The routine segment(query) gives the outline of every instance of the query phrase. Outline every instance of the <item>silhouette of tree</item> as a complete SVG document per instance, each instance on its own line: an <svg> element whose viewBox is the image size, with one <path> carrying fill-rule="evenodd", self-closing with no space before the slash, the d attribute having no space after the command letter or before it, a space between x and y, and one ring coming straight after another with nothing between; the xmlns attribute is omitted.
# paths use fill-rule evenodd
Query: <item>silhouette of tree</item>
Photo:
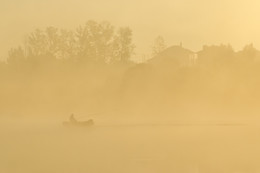
<svg viewBox="0 0 260 173"><path fill-rule="evenodd" d="M75 57L77 54L77 44L75 36L75 33L72 31L68 31L63 29L61 30L60 30L59 47L59 54L58 52L57 56L64 59L75 58Z"/></svg>
<svg viewBox="0 0 260 173"><path fill-rule="evenodd" d="M60 29L53 27L49 27L44 30L37 29L30 34L27 38L23 49L14 49L10 50L8 59L10 59L9 62L17 61L18 57L32 63L45 63L50 62L57 59L61 59L76 60L73 62L86 63L110 63L116 60L119 61L128 61L131 56L133 52L134 47L132 43L132 32L130 28L120 28L116 34L114 31L114 27L108 22L98 22L90 20L83 26L79 26L75 31L71 31Z"/></svg>
<svg viewBox="0 0 260 173"><path fill-rule="evenodd" d="M124 27L126 28L120 28L114 38L113 49L113 61L117 61L128 62L131 57L133 53L135 45L132 43L132 30L128 27Z"/></svg>
<svg viewBox="0 0 260 173"><path fill-rule="evenodd" d="M73 33L65 30L60 30L56 28L52 27L49 27L44 31L37 29L27 37L26 47L28 54L28 56L33 57L38 57L47 56L45 55L51 56L54 58L63 58L69 55L73 54L72 48L73 50L75 46L75 41Z"/></svg>
<svg viewBox="0 0 260 173"><path fill-rule="evenodd" d="M26 45L28 52L30 55L31 56L36 57L45 53L46 49L46 37L45 33L41 30L40 29L36 29L35 31L28 36L27 40Z"/></svg>
<svg viewBox="0 0 260 173"><path fill-rule="evenodd" d="M8 55L7 63L10 64L15 65L13 66L18 66L22 64L26 59L26 57L24 49L21 47L17 47L19 48L12 48L8 53L9 57Z"/></svg>
<svg viewBox="0 0 260 173"><path fill-rule="evenodd" d="M242 51L240 51L237 53L237 57L239 62L244 65L249 63L250 64L254 63L257 57L258 59L260 55L260 52L255 48L254 48L253 44L249 44L244 47Z"/></svg>
<svg viewBox="0 0 260 173"><path fill-rule="evenodd" d="M112 40L113 38L114 28L110 23L106 22L98 23L94 21L88 21L84 27L81 26L77 28L76 33L76 37L78 49L78 56L81 62L82 61L92 61L107 62L111 57Z"/></svg>
<svg viewBox="0 0 260 173"><path fill-rule="evenodd" d="M162 36L159 36L155 39L154 44L152 48L152 52L153 50L152 55L155 56L162 52L162 51L166 49L166 47L164 39Z"/></svg>

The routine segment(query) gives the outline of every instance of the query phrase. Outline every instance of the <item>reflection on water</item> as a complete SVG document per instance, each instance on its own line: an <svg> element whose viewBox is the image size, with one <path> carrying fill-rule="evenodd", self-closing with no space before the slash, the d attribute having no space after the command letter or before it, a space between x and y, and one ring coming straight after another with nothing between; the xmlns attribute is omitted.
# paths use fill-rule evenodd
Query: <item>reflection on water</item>
<svg viewBox="0 0 260 173"><path fill-rule="evenodd" d="M0 156L0 173L84 173L88 172L95 173L163 173L181 172L186 173L233 172L256 172L260 171L260 130L255 126L192 126L183 125L148 126L127 126L99 125L89 128L65 128L54 123L52 124L43 123L40 125L22 125L11 128L12 124L6 124L0 128L1 141Z"/></svg>

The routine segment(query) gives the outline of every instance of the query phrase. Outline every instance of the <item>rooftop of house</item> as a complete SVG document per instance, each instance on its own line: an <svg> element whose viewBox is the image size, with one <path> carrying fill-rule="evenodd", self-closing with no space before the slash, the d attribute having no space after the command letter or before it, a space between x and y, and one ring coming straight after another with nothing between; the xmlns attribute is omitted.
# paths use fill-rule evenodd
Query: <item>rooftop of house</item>
<svg viewBox="0 0 260 173"><path fill-rule="evenodd" d="M178 45L172 46L167 48L163 51L149 60L148 63L154 64L159 63L162 61L168 62L177 58L183 58L191 56L189 55L196 53L192 51L182 47L181 43L180 45Z"/></svg>

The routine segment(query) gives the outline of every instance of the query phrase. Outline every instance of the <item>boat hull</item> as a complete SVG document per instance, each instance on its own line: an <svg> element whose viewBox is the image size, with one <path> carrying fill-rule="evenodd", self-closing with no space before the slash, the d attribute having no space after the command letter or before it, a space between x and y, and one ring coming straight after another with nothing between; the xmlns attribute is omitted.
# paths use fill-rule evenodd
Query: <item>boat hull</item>
<svg viewBox="0 0 260 173"><path fill-rule="evenodd" d="M93 126L94 125L94 121L91 119L87 121L83 121L73 122L65 121L63 122L63 126L70 127L86 127Z"/></svg>

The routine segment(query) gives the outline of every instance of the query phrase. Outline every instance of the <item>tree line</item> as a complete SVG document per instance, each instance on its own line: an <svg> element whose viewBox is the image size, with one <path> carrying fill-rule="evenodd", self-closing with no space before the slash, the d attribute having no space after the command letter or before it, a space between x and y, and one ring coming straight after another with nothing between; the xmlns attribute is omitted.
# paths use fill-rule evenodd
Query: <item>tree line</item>
<svg viewBox="0 0 260 173"><path fill-rule="evenodd" d="M108 22L89 21L84 25L80 26L74 30L67 30L50 27L43 29L37 29L27 36L24 44L16 48L11 49L5 63L0 63L0 113L7 114L11 112L15 114L32 114L46 111L46 114L55 112L60 113L74 112L80 110L94 112L100 109L120 108L142 114L153 115L166 114L173 115L202 113L209 114L214 110L216 114L221 110L239 113L247 112L254 109L256 113L260 111L257 104L260 100L260 77L260 52L252 44L245 46L243 50L236 52L230 45L204 46L202 50L196 53L185 49L181 46L166 47L163 37L157 37L152 48L153 59L159 59L156 63L146 62L141 64L131 63L131 57L134 53L134 45L132 39L132 30L128 27L116 28ZM197 54L196 63L189 63L190 54ZM177 62L184 59L185 63Z"/></svg>
<svg viewBox="0 0 260 173"><path fill-rule="evenodd" d="M21 64L25 62L32 63L47 63L55 60L70 61L77 63L106 63L110 64L118 62L127 62L131 58L134 49L134 45L132 42L132 30L128 27L121 27L117 29L108 22L97 22L90 20L84 25L80 26L74 30L67 30L54 27L48 27L45 29L37 29L27 36L24 44L16 48L12 48L9 52L7 59L8 64Z"/></svg>

